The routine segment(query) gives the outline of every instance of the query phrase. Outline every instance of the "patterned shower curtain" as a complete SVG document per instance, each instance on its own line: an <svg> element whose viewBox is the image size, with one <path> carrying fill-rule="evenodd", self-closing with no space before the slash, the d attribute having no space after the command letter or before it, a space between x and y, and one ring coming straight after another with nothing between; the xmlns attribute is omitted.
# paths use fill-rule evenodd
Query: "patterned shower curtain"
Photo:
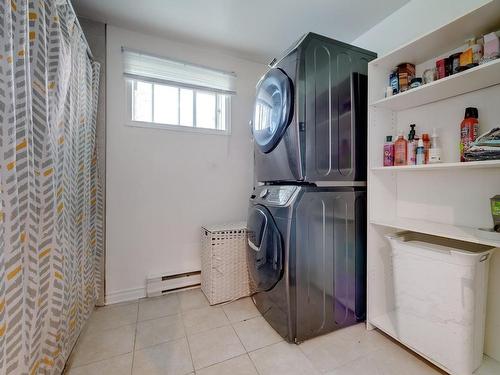
<svg viewBox="0 0 500 375"><path fill-rule="evenodd" d="M103 254L102 245L99 241L102 216L96 164L95 129L99 65L88 58L81 30L77 24L71 7L63 0L0 0L0 363L0 374L59 374L85 322L92 310L102 281L99 273Z"/></svg>

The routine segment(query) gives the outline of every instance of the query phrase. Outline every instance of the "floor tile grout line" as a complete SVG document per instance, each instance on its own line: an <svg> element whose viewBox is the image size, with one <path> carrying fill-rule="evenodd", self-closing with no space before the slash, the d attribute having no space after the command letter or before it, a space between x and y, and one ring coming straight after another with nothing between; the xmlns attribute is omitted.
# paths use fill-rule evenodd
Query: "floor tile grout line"
<svg viewBox="0 0 500 375"><path fill-rule="evenodd" d="M233 330L241 345L245 352L241 354L225 359L226 360L216 362L208 366L200 367L202 368L197 369L194 367L194 363L193 361L193 366L195 373L198 371L227 361L244 355L248 355L248 354L245 347L241 341L241 340L232 326L232 325L227 316L227 315L223 309L225 315L228 320L229 324L217 327L212 328L192 335L190 336L194 336L198 334L204 333L221 328L227 327L231 327ZM188 340L188 345L189 343L189 338ZM189 335L186 336L189 337Z"/></svg>
<svg viewBox="0 0 500 375"><path fill-rule="evenodd" d="M126 355L133 353L134 352L130 351L128 352L122 353L110 356L110 357L103 358L98 360L85 363L76 366L72 365L70 368L70 370L74 369L91 365L105 361L117 358L118 357Z"/></svg>
<svg viewBox="0 0 500 375"><path fill-rule="evenodd" d="M255 370L257 374L261 374L260 373L255 363L251 357L250 356L249 352L247 350L246 354L252 364L252 365Z"/></svg>
<svg viewBox="0 0 500 375"><path fill-rule="evenodd" d="M230 323L231 327L233 330L233 331L237 337L246 353L248 354L248 351L241 338L238 334L235 328L234 329L234 324L232 323ZM226 316L227 318L227 313Z"/></svg>
<svg viewBox="0 0 500 375"><path fill-rule="evenodd" d="M307 360L318 373L320 374L324 373L321 369L317 367L317 366L309 357L306 352L302 349L302 345L300 344L296 345ZM341 366L333 369L329 369L328 372L331 372L343 366Z"/></svg>
<svg viewBox="0 0 500 375"><path fill-rule="evenodd" d="M138 323L139 313L139 304L137 304L136 319L134 335L134 339L132 353L132 358L130 371L130 375L134 374L133 373L133 371L135 356L135 348L136 344L137 332L139 321Z"/></svg>
<svg viewBox="0 0 500 375"><path fill-rule="evenodd" d="M93 328L87 331L89 335L99 334L103 332L109 331L115 329L121 328L132 325L136 324L135 320L134 322L132 322L121 324L120 325L107 328L98 328L100 329ZM97 332L93 332L94 329Z"/></svg>
<svg viewBox="0 0 500 375"><path fill-rule="evenodd" d="M284 340L282 337L279 341L273 343L267 344L259 348L252 350L248 351L246 347L243 343L236 330L234 327L234 325L240 323L248 321L259 318L259 317L263 318L261 314L260 316L257 316L239 321L236 322L232 322L231 325L233 328L233 329L235 332L247 353L248 354L249 354L258 350L274 345L285 341Z"/></svg>
<svg viewBox="0 0 500 375"><path fill-rule="evenodd" d="M240 342L240 343L245 351L246 356L249 358L251 363L257 374L260 374L254 362L251 358L247 349L242 340L235 329L233 324L229 319L225 310L223 309L222 309L227 318L230 321L230 325L233 330L233 331Z"/></svg>
<svg viewBox="0 0 500 375"><path fill-rule="evenodd" d="M140 301L140 299L135 299L137 300L131 300L129 301L116 303L102 306L96 306L96 311L112 310L112 309L126 306L134 304L138 304Z"/></svg>
<svg viewBox="0 0 500 375"><path fill-rule="evenodd" d="M214 366L219 365L224 363L235 359L241 357L246 356L251 360L248 354L248 353L245 352L236 356L211 364L207 366L202 367L194 371L196 372L207 369ZM255 366L252 361L252 364L255 369ZM260 372L259 374L256 368L257 373L260 375ZM235 375L237 375L236 373Z"/></svg>
<svg viewBox="0 0 500 375"><path fill-rule="evenodd" d="M145 346L143 347L137 348L136 347L134 351L140 351L154 347L170 343L181 340L185 338L187 339L187 337L184 333L184 336L170 339Z"/></svg>
<svg viewBox="0 0 500 375"><path fill-rule="evenodd" d="M161 299L167 296L176 296L179 303L179 308L177 312L170 314L163 315L156 317L144 319L138 319L138 322L153 320L158 319L169 316L183 314L190 311L203 309L204 308L222 308L221 304L216 305L212 306L206 299L207 305L201 306L197 306L185 309L180 306L180 299L179 295L184 292L182 291L178 292L175 292L160 296L151 297L149 298L156 299ZM148 301L148 297L138 299L139 306L143 301L143 303L148 302L152 300Z"/></svg>
<svg viewBox="0 0 500 375"><path fill-rule="evenodd" d="M213 306L207 305L209 306L203 306L186 309L184 310L180 308L177 312L169 314L159 316L145 319L139 319L138 322L141 322L154 320L164 318L169 316L180 315L184 315L184 313L196 310L200 310L204 308L216 308L219 306Z"/></svg>
<svg viewBox="0 0 500 375"><path fill-rule="evenodd" d="M219 326L213 327L192 333L188 333L188 329L185 329L186 336L193 336L210 331L211 330L231 325L231 322L227 316L227 315L222 307L214 306L208 305L210 306L205 306L204 308L217 308L221 310L224 314L225 318L226 316L227 323L224 324ZM184 313L190 311L199 310L204 309L202 308L195 308L181 312L181 314L184 324Z"/></svg>
<svg viewBox="0 0 500 375"><path fill-rule="evenodd" d="M181 313L181 319L184 331L185 337L188 347L188 349L191 361L193 371L196 375L196 371L195 367L192 353L191 348L189 337L187 333L186 327L184 322L184 318ZM180 301L179 302L180 304Z"/></svg>
<svg viewBox="0 0 500 375"><path fill-rule="evenodd" d="M319 374L323 374L324 372L319 368L317 366L309 357L304 351L299 343L296 345L300 351L311 365L313 369L315 369L318 373ZM330 372L337 369L336 367L335 369L329 370L327 371Z"/></svg>
<svg viewBox="0 0 500 375"><path fill-rule="evenodd" d="M71 362L71 366L69 367L74 368L81 367L99 362L110 359L115 358L119 356L124 355L131 353L133 353L133 347L132 350L116 354L114 354L108 357L90 361L90 362L83 363L75 366L74 363L74 358ZM136 327L136 323L132 323L119 327L111 328L113 329L104 330L104 332L107 332L112 330L116 330L120 328L127 327L135 325ZM80 343L77 342L77 344L75 344L74 353L76 354L79 348L75 346ZM87 333L92 336L96 335L96 333L103 333L101 332L89 332L91 333ZM82 339L79 336L78 340ZM71 355L75 355L73 353L73 351Z"/></svg>
<svg viewBox="0 0 500 375"><path fill-rule="evenodd" d="M279 344L284 342L287 343L284 339L281 339L280 341L268 344L265 345L259 348L249 351L248 350L248 354L253 353L262 349L267 348L271 346Z"/></svg>
<svg viewBox="0 0 500 375"><path fill-rule="evenodd" d="M257 373L257 374L261 375L261 374L258 369L254 360L250 355L251 352L247 352L247 354L251 362Z"/></svg>
<svg viewBox="0 0 500 375"><path fill-rule="evenodd" d="M184 337L181 337L167 341L158 343L142 348L139 348L135 351L142 351L148 349L154 348L162 345L169 344L174 343L172 342L180 341L184 339L187 339L187 336L182 336ZM126 353L123 354L125 354L132 353L130 352Z"/></svg>
<svg viewBox="0 0 500 375"><path fill-rule="evenodd" d="M139 320L138 318L137 323L145 322L149 321L156 320L168 317L171 317L177 315L181 315L181 312L176 312L178 313L174 313L160 316L152 318L145 319Z"/></svg>

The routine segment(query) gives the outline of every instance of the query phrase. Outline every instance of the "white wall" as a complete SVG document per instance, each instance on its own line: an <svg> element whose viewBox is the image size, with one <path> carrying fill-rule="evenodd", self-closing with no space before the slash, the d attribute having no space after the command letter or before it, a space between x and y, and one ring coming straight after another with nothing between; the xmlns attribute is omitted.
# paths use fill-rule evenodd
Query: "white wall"
<svg viewBox="0 0 500 375"><path fill-rule="evenodd" d="M381 56L395 49L400 46L409 42L453 20L458 17L491 1L491 0L412 0L352 42L351 44L376 52Z"/></svg>
<svg viewBox="0 0 500 375"><path fill-rule="evenodd" d="M200 225L245 220L248 200L253 184L253 147L248 123L251 118L256 83L267 67L263 65L151 36L109 26L107 37L107 228L106 290L107 304L144 296L145 279L148 275L186 272L200 269ZM204 134L126 126L125 87L122 73L121 46L237 73L237 95L232 98L231 136Z"/></svg>

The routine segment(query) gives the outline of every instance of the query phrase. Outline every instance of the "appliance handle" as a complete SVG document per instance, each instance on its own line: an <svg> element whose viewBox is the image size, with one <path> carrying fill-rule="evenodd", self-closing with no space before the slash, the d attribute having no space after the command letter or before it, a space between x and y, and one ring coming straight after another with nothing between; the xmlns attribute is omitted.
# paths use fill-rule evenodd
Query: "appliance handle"
<svg viewBox="0 0 500 375"><path fill-rule="evenodd" d="M248 244L251 249L257 252L261 251L260 250L260 248L255 245L249 238L248 241L247 239L248 243Z"/></svg>
<svg viewBox="0 0 500 375"><path fill-rule="evenodd" d="M267 216L261 209L257 208L258 211L263 215L265 219L264 226L264 230L262 236L261 241L262 243L262 239L265 239L266 234L267 236L268 221ZM247 241L250 248L255 251L258 252L260 251L260 247L256 246L248 237Z"/></svg>
<svg viewBox="0 0 500 375"><path fill-rule="evenodd" d="M367 75L362 73L357 72L351 74L351 144L354 145L355 140L359 140L361 135L363 137L362 148L360 149L366 149L367 145L367 105L368 88ZM356 153L354 147L351 147L351 173L352 173L357 164L357 160L366 159L366 153Z"/></svg>
<svg viewBox="0 0 500 375"><path fill-rule="evenodd" d="M351 158L350 175L353 171L353 166L356 162L355 158L356 156L354 150L355 138L355 134L357 127L356 127L358 119L358 115L357 111L359 110L358 96L359 86L359 82L355 82L354 77L354 73L351 73L350 77L351 95L351 129L350 133L351 139L351 145L350 150L351 154Z"/></svg>

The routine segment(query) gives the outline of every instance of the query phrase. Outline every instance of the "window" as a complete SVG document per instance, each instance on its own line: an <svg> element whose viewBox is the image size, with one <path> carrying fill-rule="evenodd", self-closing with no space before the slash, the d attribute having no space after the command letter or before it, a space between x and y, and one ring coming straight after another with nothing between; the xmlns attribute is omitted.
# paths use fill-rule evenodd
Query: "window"
<svg viewBox="0 0 500 375"><path fill-rule="evenodd" d="M227 132L229 127L227 122L231 96L220 93L149 82L136 79L127 79L129 87L130 103L130 121L135 122L163 125L176 126L214 130Z"/></svg>
<svg viewBox="0 0 500 375"><path fill-rule="evenodd" d="M128 110L129 125L163 128L169 128L228 134L230 130L230 114L231 96L235 94L234 88L235 74L217 71L206 68L164 59L127 50L123 50L124 56L124 73L127 84Z"/></svg>

